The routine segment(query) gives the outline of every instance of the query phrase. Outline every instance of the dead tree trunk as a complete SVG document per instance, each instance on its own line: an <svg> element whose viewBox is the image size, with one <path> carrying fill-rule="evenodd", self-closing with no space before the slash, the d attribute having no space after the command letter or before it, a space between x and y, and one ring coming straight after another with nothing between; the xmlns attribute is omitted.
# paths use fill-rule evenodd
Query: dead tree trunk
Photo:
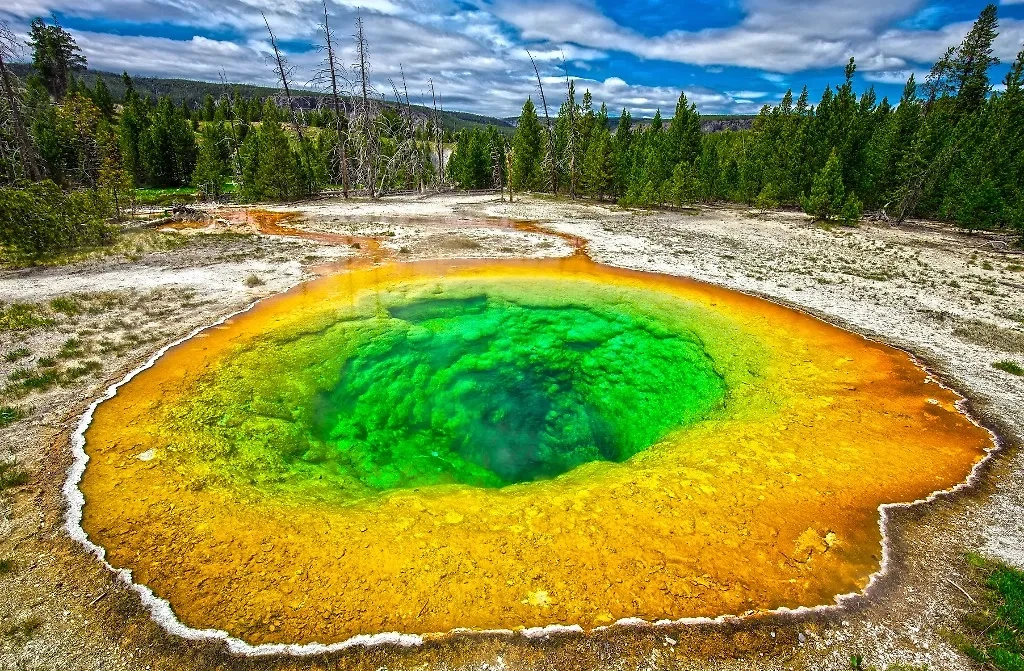
<svg viewBox="0 0 1024 671"><path fill-rule="evenodd" d="M431 78L429 81L433 105L433 115L432 120L436 143L436 147L438 171L438 175L435 181L437 190L441 190L442 182L443 148L442 145L443 139L440 119L438 114L437 99L432 80Z"/></svg>
<svg viewBox="0 0 1024 671"><path fill-rule="evenodd" d="M344 198L349 199L349 183L347 149L347 129L343 129L342 122L342 104L338 84L338 68L335 58L333 40L329 24L326 0L323 1L324 12L324 19L323 28L325 35L325 41L327 53L327 60L331 89L332 102L334 111L337 140L339 145L338 158L338 173L341 179Z"/></svg>
<svg viewBox="0 0 1024 671"><path fill-rule="evenodd" d="M400 62L400 69L403 85L403 90L405 98L405 130L407 134L406 140L410 145L410 162L409 166L411 173L409 180L410 185L414 185L421 182L420 175L421 171L420 160L420 153L417 145L416 136L416 126L414 121L408 92L407 83L404 73L404 67Z"/></svg>
<svg viewBox="0 0 1024 671"><path fill-rule="evenodd" d="M25 173L30 180L35 181L42 179L42 172L36 160L35 153L21 114L18 96L15 90L11 75L7 67L7 62L15 56L14 49L17 43L17 39L6 23L0 23L0 77L12 118L14 134Z"/></svg>
<svg viewBox="0 0 1024 671"><path fill-rule="evenodd" d="M290 73L285 59L282 55L276 42L276 38L264 13L262 14L269 34L272 47L274 51L277 73L287 100L291 121L295 129L301 144L304 144L305 139L300 125L298 121L288 82L288 76Z"/></svg>
<svg viewBox="0 0 1024 671"><path fill-rule="evenodd" d="M554 141L549 112L538 67L531 53L527 50L528 55L534 68L544 111L546 123L547 147L544 162L549 174L549 181L553 194L557 197L558 186L557 163L555 152Z"/></svg>
<svg viewBox="0 0 1024 671"><path fill-rule="evenodd" d="M359 121L360 127L360 164L369 197L374 200L377 196L376 187L377 172L376 131L372 109L372 86L369 80L370 70L368 47L361 16L357 16L357 32L355 36L358 62L356 65L359 73L360 99Z"/></svg>

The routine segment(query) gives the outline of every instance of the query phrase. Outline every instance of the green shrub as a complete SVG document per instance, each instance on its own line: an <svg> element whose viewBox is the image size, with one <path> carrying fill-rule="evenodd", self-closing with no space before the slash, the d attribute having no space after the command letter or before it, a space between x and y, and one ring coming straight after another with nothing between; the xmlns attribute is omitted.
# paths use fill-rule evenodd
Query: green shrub
<svg viewBox="0 0 1024 671"><path fill-rule="evenodd" d="M2 406L0 409L0 428L5 427L25 417L25 414L23 410L19 408L8 406Z"/></svg>
<svg viewBox="0 0 1024 671"><path fill-rule="evenodd" d="M19 468L16 462L0 462L0 491L26 484L28 481L28 474L23 470Z"/></svg>
<svg viewBox="0 0 1024 671"><path fill-rule="evenodd" d="M65 192L51 180L46 180L21 187L0 187L0 243L13 258L39 258L53 253L78 247L103 245L112 242L116 229L106 221L113 213L108 201L99 191L90 190Z"/></svg>
<svg viewBox="0 0 1024 671"><path fill-rule="evenodd" d="M50 301L50 308L55 312L64 314L70 316L79 315L82 311L82 304L77 300L70 297L56 297Z"/></svg>
<svg viewBox="0 0 1024 671"><path fill-rule="evenodd" d="M862 215L862 204L856 197L850 196L846 201L841 211L840 216L843 224L847 226L852 226L858 222Z"/></svg>
<svg viewBox="0 0 1024 671"><path fill-rule="evenodd" d="M1024 367L1013 361L1007 360L999 361L992 364L994 368L998 369L1011 374L1019 376L1024 376Z"/></svg>

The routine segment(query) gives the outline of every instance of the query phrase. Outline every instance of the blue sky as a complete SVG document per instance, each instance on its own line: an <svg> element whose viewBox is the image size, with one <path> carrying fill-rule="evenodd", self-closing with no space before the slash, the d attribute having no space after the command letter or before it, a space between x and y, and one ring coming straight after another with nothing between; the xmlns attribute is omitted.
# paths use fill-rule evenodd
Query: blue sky
<svg viewBox="0 0 1024 671"><path fill-rule="evenodd" d="M790 86L797 92L806 83L815 102L826 85L841 82L843 64L853 55L858 61L857 89L874 88L895 102L910 72L922 77L947 46L958 43L985 3L965 0L677 0L669 3L652 0L328 0L328 9L347 63L354 61L350 43L357 11L365 20L377 89L386 94L404 71L412 99L426 99L432 79L447 108L504 116L516 115L527 95L537 95L527 49L537 58L550 98L560 96L564 87L563 60L579 91L590 88L596 103L606 102L614 115L625 106L641 117L660 109L670 115L681 89L705 113L754 113L765 103L776 103ZM323 7L318 0L5 0L0 18L22 33L33 16L54 14L75 35L93 68L137 74L220 80L273 84L263 10L287 52L297 85L312 81L322 55L316 50ZM1005 63L993 73L997 81L1024 44L1024 0L1000 1L1000 32L995 51Z"/></svg>

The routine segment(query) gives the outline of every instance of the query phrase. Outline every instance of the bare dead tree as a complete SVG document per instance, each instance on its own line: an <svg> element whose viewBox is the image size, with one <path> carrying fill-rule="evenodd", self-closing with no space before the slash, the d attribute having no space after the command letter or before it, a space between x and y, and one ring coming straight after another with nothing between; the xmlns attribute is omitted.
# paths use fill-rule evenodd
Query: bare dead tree
<svg viewBox="0 0 1024 671"><path fill-rule="evenodd" d="M504 202L505 167L503 157L505 150L505 141L503 137L497 137L497 143L491 145L491 161L493 165L492 179L499 192L502 202Z"/></svg>
<svg viewBox="0 0 1024 671"><path fill-rule="evenodd" d="M548 108L538 67L531 53L527 50L528 55L534 68L545 116L546 124L547 146L544 161L545 168L548 172L550 185L552 189L553 194L557 196L558 182L558 168L552 127Z"/></svg>
<svg viewBox="0 0 1024 671"><path fill-rule="evenodd" d="M417 145L416 136L417 125L413 114L409 97L407 82L404 73L404 67L400 62L400 71L405 99L405 112L407 128L407 136L406 140L411 144L410 165L409 167L411 172L410 180L415 180L420 190L422 190L421 166L421 156Z"/></svg>
<svg viewBox="0 0 1024 671"><path fill-rule="evenodd" d="M348 80L344 66L337 61L334 40L329 23L328 11L326 0L323 0L324 17L321 29L324 35L324 44L322 48L325 52L324 67L319 75L321 79L326 78L331 98L337 137L337 146L334 153L336 161L337 174L341 180L343 194L345 198L349 198L349 181L347 148L348 142L348 134L343 119L347 119L347 107L342 96L343 89L339 85L339 79L347 84Z"/></svg>
<svg viewBox="0 0 1024 671"><path fill-rule="evenodd" d="M438 189L442 188L444 181L443 135L443 127L441 118L438 112L438 106L437 97L432 80L429 80L433 104L433 123L436 143L437 161L437 172L436 185Z"/></svg>
<svg viewBox="0 0 1024 671"><path fill-rule="evenodd" d="M356 73L356 83L360 94L357 113L352 116L356 119L360 170L371 200L376 198L377 169L379 141L375 121L378 113L374 97L376 93L370 80L371 76L368 45L361 16L357 14L355 41L358 61L355 65Z"/></svg>
<svg viewBox="0 0 1024 671"><path fill-rule="evenodd" d="M231 97L228 89L226 73L223 69L220 72L220 80L223 88L222 93L222 100L226 101L230 112L228 120L231 133L230 143L231 141L232 170L236 184L241 184L243 172L242 168L240 148L241 140L238 130L238 110Z"/></svg>
<svg viewBox="0 0 1024 671"><path fill-rule="evenodd" d="M298 120L288 80L291 73L291 68L287 65L287 60L282 54L277 44L275 36L264 13L261 13L264 19L270 38L272 48L274 52L275 64L275 68L277 75L285 94L289 110L290 119L301 143L305 140L301 125Z"/></svg>
<svg viewBox="0 0 1024 671"><path fill-rule="evenodd" d="M512 168L514 161L514 151L513 144L506 139L502 138L505 145L505 159L507 180L506 180L508 191L509 203L513 203L513 191Z"/></svg>
<svg viewBox="0 0 1024 671"><path fill-rule="evenodd" d="M6 22L0 22L0 77L7 106L11 121L12 131L17 147L18 157L23 168L25 174L31 181L39 181L42 177L42 172L37 161L34 149L21 114L19 94L17 90L17 80L9 70L7 64L17 58L20 47L18 40Z"/></svg>

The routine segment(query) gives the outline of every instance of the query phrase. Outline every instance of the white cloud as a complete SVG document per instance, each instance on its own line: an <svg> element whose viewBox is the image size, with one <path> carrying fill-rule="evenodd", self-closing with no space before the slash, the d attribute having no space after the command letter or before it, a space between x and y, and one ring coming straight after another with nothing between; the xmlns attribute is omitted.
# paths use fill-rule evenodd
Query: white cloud
<svg viewBox="0 0 1024 671"><path fill-rule="evenodd" d="M923 83L928 74L928 70L898 69L900 70L888 70L868 72L863 75L868 82L897 85L902 85L907 82L911 74L915 75L915 80L919 85Z"/></svg>
<svg viewBox="0 0 1024 671"><path fill-rule="evenodd" d="M496 0L495 13L520 31L524 39L557 41L626 52L639 57L707 66L732 65L789 74L807 69L842 66L853 55L863 70L888 70L902 68L913 62L924 62L938 58L947 46L958 43L970 27L970 21L951 24L937 30L885 29L895 20L912 15L920 5L919 0L744 0L745 18L733 27L686 31L675 30L649 37L620 25L600 13L594 5L584 0L558 0L554 2ZM1024 36L1024 20L1003 19L995 46L996 55L1013 58Z"/></svg>
<svg viewBox="0 0 1024 671"><path fill-rule="evenodd" d="M756 112L761 103L773 100L805 69L841 66L853 54L868 81L900 84L924 62L936 60L947 46L957 43L971 25L966 21L931 30L911 30L895 21L922 16L922 0L739 0L745 15L735 26L695 31L672 31L646 37L604 16L590 0L328 0L334 30L343 46L342 61L354 62L351 40L357 10L365 21L377 89L390 95L389 77L397 82L403 71L413 100L425 100L432 79L447 108L514 116L536 86L526 47L555 87L564 85L561 62L571 63L571 72L589 77L578 81L578 91L591 88L596 105L604 100L615 113L627 104L638 114L671 113L680 89L627 83L634 76L603 78L595 75L612 52L629 53L641 58L692 64L718 75L729 66L752 67L763 82L752 79L727 92L688 86L687 95L704 112ZM24 30L30 17L57 11L80 18L110 18L141 24L170 24L194 29L196 36L187 40L74 31L93 68L218 81L223 69L228 80L275 85L275 78L267 62L269 47L262 10L279 38L293 48L289 56L298 86L312 79L321 55L293 45L316 44L322 8L318 0L173 0L4 0L0 18L9 17L15 30ZM1012 60L1024 38L1024 21L1003 19L996 54L1005 60Z"/></svg>

